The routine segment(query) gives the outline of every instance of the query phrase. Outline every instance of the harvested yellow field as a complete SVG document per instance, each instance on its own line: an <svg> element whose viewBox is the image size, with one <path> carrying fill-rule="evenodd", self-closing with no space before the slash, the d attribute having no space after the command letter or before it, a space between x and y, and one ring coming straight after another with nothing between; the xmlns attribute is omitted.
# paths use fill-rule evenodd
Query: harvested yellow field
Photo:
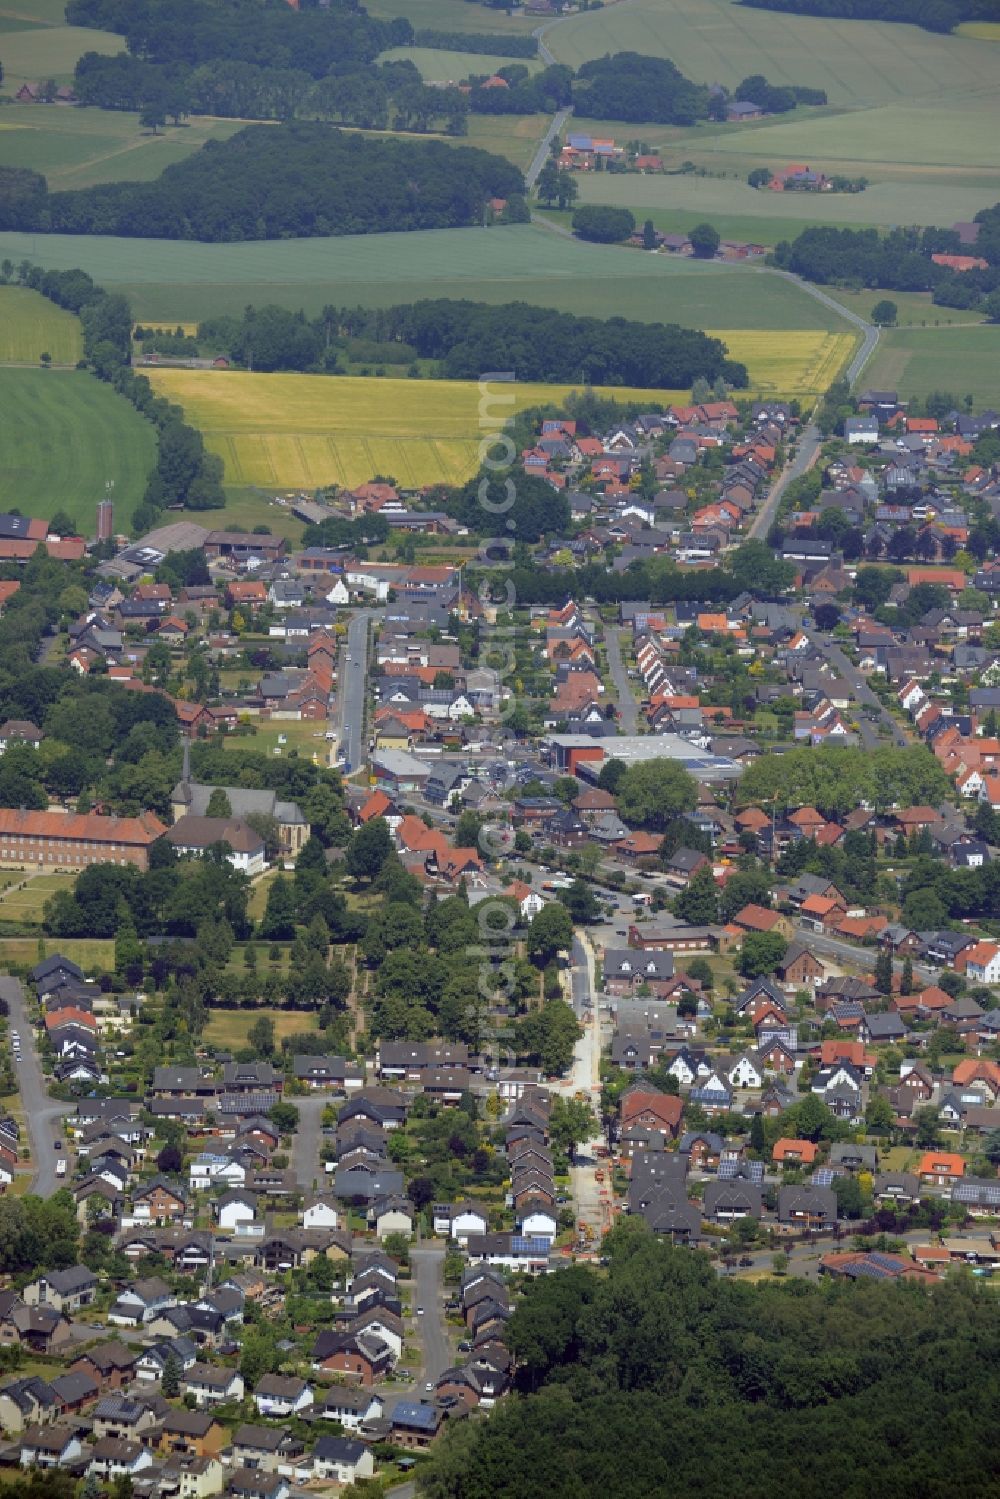
<svg viewBox="0 0 1000 1499"><path fill-rule="evenodd" d="M152 368L144 371L158 391L183 407L187 418L203 432L207 446L224 460L227 483L310 489L333 482L353 487L379 473L393 475L404 487L463 482L478 469L480 441L517 410L561 399L575 387L497 382L481 423L479 383L205 371ZM603 392L620 400L685 401L690 392L616 389Z"/></svg>
<svg viewBox="0 0 1000 1499"><path fill-rule="evenodd" d="M977 40L994 41L1000 41L1000 23L992 22L970 22L961 24L957 29L956 35Z"/></svg>
<svg viewBox="0 0 1000 1499"><path fill-rule="evenodd" d="M143 321L135 325L157 332L175 333L178 329L186 336L194 337L197 333L198 323L194 321L185 321Z"/></svg>
<svg viewBox="0 0 1000 1499"><path fill-rule="evenodd" d="M857 339L851 333L836 333L819 330L743 330L708 330L710 335L723 341L731 357L747 365L753 392L775 398L805 398L819 396L836 379L854 351Z"/></svg>
<svg viewBox="0 0 1000 1499"><path fill-rule="evenodd" d="M207 447L224 460L226 481L231 484L310 489L331 483L353 486L379 473L392 475L406 487L466 481L479 467L481 440L507 416L529 407L558 402L577 386L513 382L509 387L498 381L483 416L478 383L153 368L143 370L158 391L182 406L188 419L203 432ZM808 330L709 330L725 342L732 356L748 365L752 393L776 397L816 397L837 376L854 347L854 335ZM597 393L619 400L662 404L689 402L690 391L603 387Z"/></svg>

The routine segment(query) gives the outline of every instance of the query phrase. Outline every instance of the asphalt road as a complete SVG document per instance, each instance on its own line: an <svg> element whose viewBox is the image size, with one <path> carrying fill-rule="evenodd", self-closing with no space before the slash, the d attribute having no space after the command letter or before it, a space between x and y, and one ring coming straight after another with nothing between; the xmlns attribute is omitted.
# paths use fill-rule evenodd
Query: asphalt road
<svg viewBox="0 0 1000 1499"><path fill-rule="evenodd" d="M299 1126L292 1139L291 1163L300 1186L304 1192L312 1192L326 1179L319 1157L321 1134L321 1116L326 1101L323 1097L303 1095L293 1100L299 1114Z"/></svg>
<svg viewBox="0 0 1000 1499"><path fill-rule="evenodd" d="M619 720L622 733L631 736L637 732L638 718L638 707L621 653L621 640L624 630L605 625L604 636L607 649L609 670L616 696L619 712Z"/></svg>
<svg viewBox="0 0 1000 1499"><path fill-rule="evenodd" d="M341 720L340 741L346 771L355 772L364 764L366 758L365 719L368 667L368 637L370 612L362 610L355 614L348 627L346 654L342 665L340 696Z"/></svg>
<svg viewBox="0 0 1000 1499"><path fill-rule="evenodd" d="M420 1338L422 1359L419 1398L425 1398L424 1382L437 1380L442 1372L452 1364L453 1359L445 1322L443 1277L444 1247L439 1245L424 1245L411 1249L410 1257L414 1276L413 1302L414 1312L418 1305L424 1308L423 1315L414 1319Z"/></svg>
<svg viewBox="0 0 1000 1499"><path fill-rule="evenodd" d="M844 372L849 385L854 385L877 346L880 332L877 326L869 323L858 314L847 308L816 285L790 272L772 270L771 272L794 282L808 294L857 328L862 335L862 342Z"/></svg>
<svg viewBox="0 0 1000 1499"><path fill-rule="evenodd" d="M537 178L549 157L549 147L552 140L562 128L571 113L570 109L566 108L558 111L554 116L539 146L525 175L525 179L528 189L532 188ZM543 60L546 49L540 43L540 48L543 54Z"/></svg>
<svg viewBox="0 0 1000 1499"><path fill-rule="evenodd" d="M15 1069L20 1093L27 1121L35 1170L32 1182L33 1191L44 1197L53 1194L60 1184L56 1174L56 1163L65 1152L56 1152L54 1142L62 1137L62 1120L66 1106L48 1097L36 1046L34 1029L28 1016L24 992L20 980L9 976L0 976L0 995L7 1003L9 1011L9 1030L18 1033L21 1045L21 1058Z"/></svg>
<svg viewBox="0 0 1000 1499"><path fill-rule="evenodd" d="M776 480L759 511L755 515L748 532L750 538L765 538L775 518L781 497L788 483L806 473L816 459L821 443L821 436L817 427L810 423L802 431L799 437L795 455Z"/></svg>
<svg viewBox="0 0 1000 1499"><path fill-rule="evenodd" d="M862 673L848 658L843 651L831 638L817 632L811 635L812 643L836 670L839 676L849 684L855 697L863 706L875 710L890 734L894 745L904 749L911 743L906 734L868 685ZM867 748L878 748L878 737L870 723L860 718L861 733Z"/></svg>

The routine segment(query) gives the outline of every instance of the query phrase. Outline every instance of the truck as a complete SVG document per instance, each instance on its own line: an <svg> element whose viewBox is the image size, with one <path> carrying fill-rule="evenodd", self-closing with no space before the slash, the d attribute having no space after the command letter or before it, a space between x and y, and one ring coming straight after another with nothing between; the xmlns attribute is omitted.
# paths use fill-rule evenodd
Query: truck
<svg viewBox="0 0 1000 1499"><path fill-rule="evenodd" d="M65 1158L60 1158L56 1165L56 1175L60 1178L65 1177L67 1172L67 1163Z"/></svg>

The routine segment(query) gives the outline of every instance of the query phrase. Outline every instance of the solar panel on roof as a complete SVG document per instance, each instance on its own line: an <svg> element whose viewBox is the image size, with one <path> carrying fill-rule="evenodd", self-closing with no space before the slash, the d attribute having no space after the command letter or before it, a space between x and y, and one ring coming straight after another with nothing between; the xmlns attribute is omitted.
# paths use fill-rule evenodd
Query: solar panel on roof
<svg viewBox="0 0 1000 1499"><path fill-rule="evenodd" d="M821 1167L814 1171L811 1178L811 1183L816 1186L823 1187L830 1187L835 1179L836 1173L828 1167Z"/></svg>
<svg viewBox="0 0 1000 1499"><path fill-rule="evenodd" d="M890 1278L890 1272L883 1267L874 1263L870 1259L861 1261L847 1267L847 1274L853 1277L862 1277L880 1280Z"/></svg>

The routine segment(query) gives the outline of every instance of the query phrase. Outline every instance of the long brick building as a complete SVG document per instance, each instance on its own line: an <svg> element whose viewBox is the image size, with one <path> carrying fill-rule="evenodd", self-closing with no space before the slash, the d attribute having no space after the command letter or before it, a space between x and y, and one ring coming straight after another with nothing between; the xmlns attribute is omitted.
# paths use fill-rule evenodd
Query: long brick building
<svg viewBox="0 0 1000 1499"><path fill-rule="evenodd" d="M99 815L32 811L0 808L0 867L79 871L88 865L100 863L131 864L147 869L149 848L167 829L153 813L145 812L140 817L122 818Z"/></svg>

